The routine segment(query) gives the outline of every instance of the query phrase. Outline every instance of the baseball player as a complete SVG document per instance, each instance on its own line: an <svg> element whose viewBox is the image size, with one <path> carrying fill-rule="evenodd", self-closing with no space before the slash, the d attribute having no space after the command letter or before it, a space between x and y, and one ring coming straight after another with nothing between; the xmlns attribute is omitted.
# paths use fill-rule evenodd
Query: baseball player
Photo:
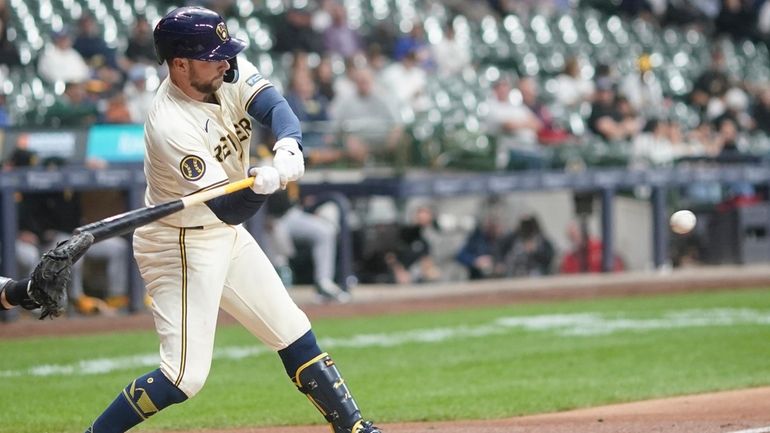
<svg viewBox="0 0 770 433"><path fill-rule="evenodd" d="M226 310L262 342L277 351L293 383L311 400L337 433L380 433L379 429L363 419L357 405L330 356L319 348L307 317L293 302L267 257L241 223L251 217L271 193L304 175L300 124L285 100L251 63L239 55L246 43L230 36L221 15L202 7L182 7L169 12L154 28L154 41L159 63L167 62L169 76L159 87L145 125L145 174L147 179L146 204L150 206L250 176L256 176L252 187L187 209L137 230L134 235L135 257L152 302L152 309L160 342L161 367L131 382L87 429L87 433L122 433L169 405L184 401L200 391L209 373L219 308ZM249 169L249 145L254 119L271 129L276 138L273 165Z"/></svg>

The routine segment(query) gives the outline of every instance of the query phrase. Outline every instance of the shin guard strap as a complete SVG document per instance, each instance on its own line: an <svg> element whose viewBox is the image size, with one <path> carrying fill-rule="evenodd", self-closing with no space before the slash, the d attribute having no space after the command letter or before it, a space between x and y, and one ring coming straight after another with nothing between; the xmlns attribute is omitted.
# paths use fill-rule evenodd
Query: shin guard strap
<svg viewBox="0 0 770 433"><path fill-rule="evenodd" d="M322 414L328 422L332 424L336 433L349 433L361 419L360 411L349 390L330 356L326 353L322 353L301 366L294 377L295 383L299 390L306 395Z"/></svg>

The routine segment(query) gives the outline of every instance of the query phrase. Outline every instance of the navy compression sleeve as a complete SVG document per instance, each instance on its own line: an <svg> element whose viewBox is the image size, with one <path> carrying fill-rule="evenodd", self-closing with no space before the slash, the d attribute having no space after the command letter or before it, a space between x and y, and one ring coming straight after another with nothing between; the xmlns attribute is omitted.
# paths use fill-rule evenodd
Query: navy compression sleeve
<svg viewBox="0 0 770 433"><path fill-rule="evenodd" d="M206 202L205 203L220 220L228 224L234 225L240 224L252 217L266 200L268 196L254 193L249 187L242 190L215 198Z"/></svg>
<svg viewBox="0 0 770 433"><path fill-rule="evenodd" d="M301 148L301 141L302 137L299 120L290 107L287 101L278 92L274 87L268 87L261 91L254 99L248 109L249 114L257 120L263 125L271 128L273 134L277 140L287 137L293 138L297 141Z"/></svg>

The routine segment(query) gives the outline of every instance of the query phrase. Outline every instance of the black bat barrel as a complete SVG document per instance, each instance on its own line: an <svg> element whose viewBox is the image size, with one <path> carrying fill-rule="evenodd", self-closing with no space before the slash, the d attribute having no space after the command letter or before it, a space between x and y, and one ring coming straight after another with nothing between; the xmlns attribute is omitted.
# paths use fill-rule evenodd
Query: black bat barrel
<svg viewBox="0 0 770 433"><path fill-rule="evenodd" d="M181 199L175 201L146 207L130 211L103 219L77 228L74 233L90 232L94 237L94 242L98 242L105 239L126 234L139 227L174 213L185 208Z"/></svg>

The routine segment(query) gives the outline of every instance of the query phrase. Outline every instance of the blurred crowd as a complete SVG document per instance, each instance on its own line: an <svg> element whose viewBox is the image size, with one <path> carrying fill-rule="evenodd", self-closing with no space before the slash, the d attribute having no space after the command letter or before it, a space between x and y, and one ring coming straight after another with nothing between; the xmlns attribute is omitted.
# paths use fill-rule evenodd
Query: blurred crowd
<svg viewBox="0 0 770 433"><path fill-rule="evenodd" d="M427 14L437 9L435 20L382 20L373 26L348 20L349 7L338 0L320 0L297 3L286 1L284 12L276 15L270 24L272 43L269 53L275 60L273 82L283 90L305 128L305 144L311 164L360 166L374 160L389 164L441 164L438 160L416 161L415 154L428 153L414 131L440 114L441 98L430 84L474 70L487 97L474 102L480 131L493 140L495 150L493 169L548 168L554 149L579 142L617 142L632 166L668 164L688 156L735 158L751 149L746 137L770 132L770 84L738 77L727 68L719 38L764 44L770 31L770 2L759 0L626 0L616 2L561 0L536 1L486 0L473 1L429 0L414 2ZM710 62L695 79L686 95L672 94L661 82L659 58L653 53L639 53L633 72L620 72L618 65L580 56L565 57L561 73L528 75L523 67L484 69L468 33L507 24L506 17L516 16L523 22L534 16L569 16L579 7L593 6L629 20L642 20L657 30L697 31L709 38L712 49ZM54 90L55 100L43 111L37 108L23 118L13 119L4 99L0 97L0 126L86 127L94 123L141 123L165 70L155 62L151 24L144 16L135 16L130 33L116 46L107 43L97 20L86 11L71 26L66 24L47 35L44 47L32 58L39 77ZM12 68L21 64L9 27L11 10L5 0L0 0L0 65ZM198 1L230 18L239 12L233 0ZM681 104L692 117L682 122ZM160 7L174 6L165 0Z"/></svg>

